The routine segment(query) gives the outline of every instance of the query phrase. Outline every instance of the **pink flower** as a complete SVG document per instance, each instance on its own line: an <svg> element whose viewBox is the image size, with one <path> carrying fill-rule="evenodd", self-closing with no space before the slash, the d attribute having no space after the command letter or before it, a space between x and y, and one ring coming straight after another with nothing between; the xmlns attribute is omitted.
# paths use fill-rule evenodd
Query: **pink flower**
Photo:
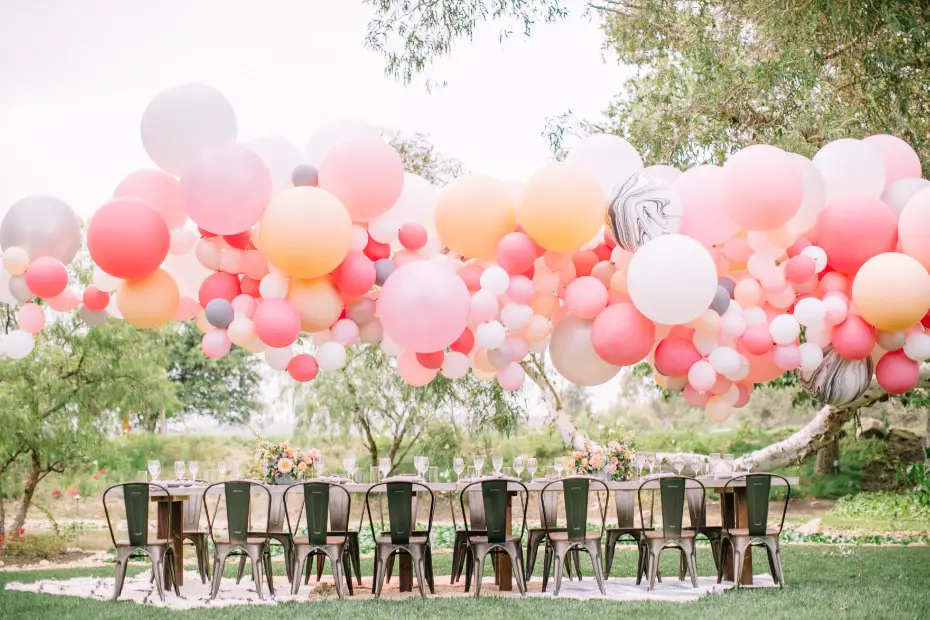
<svg viewBox="0 0 930 620"><path fill-rule="evenodd" d="M283 474L289 474L292 470L294 468L294 464L292 460L288 458L284 458L278 461L277 470Z"/></svg>
<svg viewBox="0 0 930 620"><path fill-rule="evenodd" d="M302 460L304 464L310 465L312 464L313 460L309 454L303 456Z"/></svg>
<svg viewBox="0 0 930 620"><path fill-rule="evenodd" d="M315 449L311 449L309 453L310 456L312 460L315 460L320 458L321 454L319 450Z"/></svg>

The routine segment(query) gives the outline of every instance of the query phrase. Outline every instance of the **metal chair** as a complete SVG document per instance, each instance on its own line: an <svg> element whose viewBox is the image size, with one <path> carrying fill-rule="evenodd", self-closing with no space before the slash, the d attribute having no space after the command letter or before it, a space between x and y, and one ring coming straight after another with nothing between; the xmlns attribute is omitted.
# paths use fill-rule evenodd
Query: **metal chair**
<svg viewBox="0 0 930 620"><path fill-rule="evenodd" d="M697 588L697 581L695 551L695 530L682 527L686 489L697 489L701 490L700 503L704 503L704 485L696 479L678 476L665 476L657 479L647 480L640 485L637 493L640 506L641 523L645 523L643 512L643 491L659 491L662 511L662 529L644 530L639 546L639 556L637 572L637 586L641 583L644 574L648 573L648 591L653 589L658 571L658 561L662 551L668 548L678 548L683 555L687 570L690 575L693 587Z"/></svg>
<svg viewBox="0 0 930 620"><path fill-rule="evenodd" d="M208 538L208 532L202 528L201 521L203 502L203 497L192 493L184 504L182 528L182 537L191 542L194 548L198 566L198 570L203 584L207 583L210 578L210 564ZM195 484L209 485L206 481L196 480Z"/></svg>
<svg viewBox="0 0 930 620"><path fill-rule="evenodd" d="M450 506L453 518L453 522L455 529L455 536L453 544L453 552L450 584L455 584L460 580L463 568L466 572L466 583L470 582L471 573L473 565L471 561L472 556L468 540L468 527L459 528L455 527L455 506L450 502ZM476 488L468 492L468 511L471 521L471 534L486 534L485 516L482 492ZM463 511L463 520L468 520Z"/></svg>
<svg viewBox="0 0 930 620"><path fill-rule="evenodd" d="M746 550L752 546L765 547L773 580L782 588L784 584L779 539L783 528L791 491L790 483L783 476L769 473L753 473L733 477L724 484L723 498L736 481L745 480L748 527L737 528L730 525L735 522L734 515L727 515L727 502L722 502L723 518L723 525L717 583L722 583L725 567L725 560L728 549L733 554L734 582L739 590ZM787 488L782 514L777 528L768 524L771 484L773 477L782 480Z"/></svg>
<svg viewBox="0 0 930 620"><path fill-rule="evenodd" d="M365 503L375 547L373 586L375 597L380 597L387 570L387 560L396 554L405 553L411 556L421 596L426 597L424 585L428 582L430 593L434 592L434 585L430 537L435 505L435 499L432 491L427 485L415 481L396 480L381 482L370 487L365 496ZM389 532L376 532L371 510L371 494L380 487L385 487L388 502ZM414 531L415 515L412 511L412 499L415 487L418 493L429 493L429 515L427 529L421 532Z"/></svg>
<svg viewBox="0 0 930 620"><path fill-rule="evenodd" d="M168 538L149 537L149 509L152 489L158 490L168 498L172 497L165 487L155 484L143 482L118 484L110 487L104 492L102 500L111 539L116 550L116 570L114 591L112 599L117 600L121 593L125 578L129 559L140 553L151 560L153 577L161 602L165 601L164 567L167 560L169 576L176 595L180 597L173 545L173 541ZM127 525L128 540L123 541L116 538L107 501L111 496L122 493ZM166 532L171 532L170 509L167 513Z"/></svg>
<svg viewBox="0 0 930 620"><path fill-rule="evenodd" d="M350 495L344 487L326 482L305 482L289 486L283 497L288 530L292 541L292 570L291 593L297 595L300 585L300 579L305 563L309 569L313 556L328 558L331 563L336 590L340 599L344 598L342 583L343 571L350 595L354 594L351 581L352 561L349 551L347 532L331 532L329 528L331 499L333 495L343 495L347 506L350 506ZM300 513L295 524L291 522L288 497L298 489L302 494L303 500ZM305 525L308 537L304 538L299 536L302 520ZM335 488L337 493L331 492Z"/></svg>
<svg viewBox="0 0 930 620"><path fill-rule="evenodd" d="M586 476L571 476L550 482L543 487L541 494L551 490L561 490L564 497L566 522L565 530L549 529L550 520L545 501L542 505L543 521L546 526L546 552L542 590L546 590L550 566L553 560L555 565L555 588L553 594L557 597L561 587L562 571L572 551L585 551L591 556L596 580L601 594L606 595L603 572L601 539L604 535L609 490L605 482L597 478ZM599 500L600 529L597 533L587 531L588 501L592 484L596 487ZM600 502L601 490L605 494Z"/></svg>
<svg viewBox="0 0 930 620"><path fill-rule="evenodd" d="M329 501L329 529L330 535L345 535L347 539L347 549L358 586L362 585L360 562L359 532L348 529L350 514L350 504L348 497L338 494L330 494ZM316 575L318 583L322 577L325 559L323 555L317 555ZM305 575L305 584L309 583L311 572L311 567L308 563Z"/></svg>
<svg viewBox="0 0 930 620"><path fill-rule="evenodd" d="M547 531L556 532L566 531L558 526L558 499L559 493L555 491L550 491L545 493L539 492L538 497L538 509L540 517L540 527L536 528L532 527L527 529L526 562L526 583L532 578L539 547L545 543ZM581 581L580 560L576 551L572 553L575 564L575 571ZM572 579L572 566L569 561L565 566L568 577Z"/></svg>
<svg viewBox="0 0 930 620"><path fill-rule="evenodd" d="M521 596L526 596L526 588L523 567L522 540L526 529L526 516L528 501L528 488L518 479L492 478L473 482L467 485L460 494L460 505L462 512L466 536L476 579L475 588L475 597L479 597L484 573L484 561L487 554L496 551L505 553L510 557L512 568ZM465 497L469 495L469 503L477 493L470 493L469 488L480 486L480 494L484 515L484 531L470 531L465 508ZM522 521L520 535L514 537L507 509L509 499L510 485L514 485L522 495ZM470 579L466 578L466 591L468 591Z"/></svg>
<svg viewBox="0 0 930 620"><path fill-rule="evenodd" d="M638 546L645 530L653 530L653 514L654 504L650 509L649 527L642 523L638 528L635 524L635 496L633 490L618 490L614 492L618 523L618 528L606 528L604 576L605 580L609 578L618 541L624 536L630 536Z"/></svg>
<svg viewBox="0 0 930 620"><path fill-rule="evenodd" d="M209 534L214 546L214 561L211 600L216 598L219 592L225 563L229 556L234 555L246 556L250 559L252 576L259 599L264 600L263 587L263 572L267 581L269 592L274 596L274 587L267 532L255 531L250 527L252 514L252 500L253 494L264 497L267 502L265 517L266 529L271 515L271 494L263 485L250 481L223 481L211 485L204 491L204 502ZM217 537L217 518L222 508L225 512L227 529L224 536ZM211 496L218 497L211 514Z"/></svg>
<svg viewBox="0 0 930 620"><path fill-rule="evenodd" d="M687 529L694 529L697 536L704 536L710 544L715 570L719 570L720 552L723 525L707 525L706 498L702 489L696 488L690 488L685 490L691 525ZM682 557L679 570L679 578L683 579L686 569L686 560Z"/></svg>

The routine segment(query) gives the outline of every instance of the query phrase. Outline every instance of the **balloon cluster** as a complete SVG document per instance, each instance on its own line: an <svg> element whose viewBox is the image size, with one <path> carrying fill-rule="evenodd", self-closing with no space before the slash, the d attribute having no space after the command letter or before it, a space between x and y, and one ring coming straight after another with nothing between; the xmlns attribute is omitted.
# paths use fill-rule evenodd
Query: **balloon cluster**
<svg viewBox="0 0 930 620"><path fill-rule="evenodd" d="M467 174L440 188L404 169L400 156L373 127L358 121L337 121L314 133L304 151L275 136L239 144L235 112L221 93L202 85L187 85L160 93L142 115L142 142L158 168L129 174L87 224L87 249L96 266L92 284L80 296L69 288L66 267L81 246L81 224L69 206L54 197L34 196L13 205L0 226L6 296L24 303L18 314L21 331L8 335L2 350L13 359L27 355L46 317L35 296L60 313L78 308L91 327L112 316L144 328L193 319L204 333L202 349L209 358L221 358L235 345L264 356L268 364L302 382L345 365L347 348L358 342L380 345L409 385L424 386L440 372L452 379L469 373L514 391L526 381L522 359L547 351L555 367L568 381L587 386L608 382L622 367L646 361L655 368L655 380L719 422L747 403L753 386L799 368L806 389L825 402L844 405L862 394L875 374L884 390L901 394L917 385L918 363L930 358L930 182L921 178L920 160L906 143L887 134L828 143L811 159L760 144L738 151L721 166L701 165L682 172L668 166L645 167L635 148L614 135L590 135L562 162L544 167L522 183L508 183L482 174ZM311 335L313 356L295 346L302 333Z"/></svg>

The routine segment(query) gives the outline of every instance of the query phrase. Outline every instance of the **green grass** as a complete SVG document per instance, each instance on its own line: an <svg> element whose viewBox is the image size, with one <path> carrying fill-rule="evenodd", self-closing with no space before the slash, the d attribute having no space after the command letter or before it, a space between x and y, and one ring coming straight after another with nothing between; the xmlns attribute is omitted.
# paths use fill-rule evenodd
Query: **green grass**
<svg viewBox="0 0 930 620"><path fill-rule="evenodd" d="M859 618L866 619L893 618L902 620L928 617L927 587L930 582L930 547L893 548L817 546L787 546L782 553L788 586L783 590L771 589L735 592L709 596L695 603L625 603L597 601L499 599L422 599L414 595L403 601L324 601L282 604L273 610L266 608L235 607L185 612L172 612L125 602L89 601L66 597L0 591L0 616L8 620L56 618L106 619L131 617L135 620L179 618L195 620L213 618L228 620L297 616L320 618L508 618L649 618L658 619L686 617L690 620L737 618ZM106 576L113 573L109 568L0 573L0 588L7 582L80 576ZM632 575L635 555L632 551L618 551L613 575ZM661 564L664 574L673 575L678 563L674 553L666 553ZM449 574L450 555L436 554L436 575ZM699 552L699 573L708 574L713 570L706 548ZM363 572L370 574L372 561L363 559ZM765 562L757 558L757 571ZM144 569L132 568L133 573Z"/></svg>

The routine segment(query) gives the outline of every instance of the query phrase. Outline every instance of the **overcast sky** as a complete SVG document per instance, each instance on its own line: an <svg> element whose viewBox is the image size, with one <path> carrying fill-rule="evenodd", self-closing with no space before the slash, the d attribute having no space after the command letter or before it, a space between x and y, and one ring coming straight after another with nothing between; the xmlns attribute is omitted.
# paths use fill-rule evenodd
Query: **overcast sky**
<svg viewBox="0 0 930 620"><path fill-rule="evenodd" d="M604 38L596 24L579 16L555 25L541 24L530 40L520 35L500 42L498 25L482 27L473 43L464 42L430 74L433 79L447 80L447 87L431 94L419 83L406 87L383 74L383 58L362 45L372 8L356 0L283 0L274 2L97 0L0 1L0 192L0 211L26 195L42 192L60 195L86 218L108 198L121 178L133 169L151 166L139 139L139 122L145 106L161 89L196 80L220 89L231 100L239 119L240 140L281 134L302 148L316 126L339 116L356 116L376 125L429 133L442 152L462 160L467 168L505 178L524 178L548 160L549 150L541 133L547 117L570 110L582 118L595 118L620 90L626 71L600 49Z"/></svg>

